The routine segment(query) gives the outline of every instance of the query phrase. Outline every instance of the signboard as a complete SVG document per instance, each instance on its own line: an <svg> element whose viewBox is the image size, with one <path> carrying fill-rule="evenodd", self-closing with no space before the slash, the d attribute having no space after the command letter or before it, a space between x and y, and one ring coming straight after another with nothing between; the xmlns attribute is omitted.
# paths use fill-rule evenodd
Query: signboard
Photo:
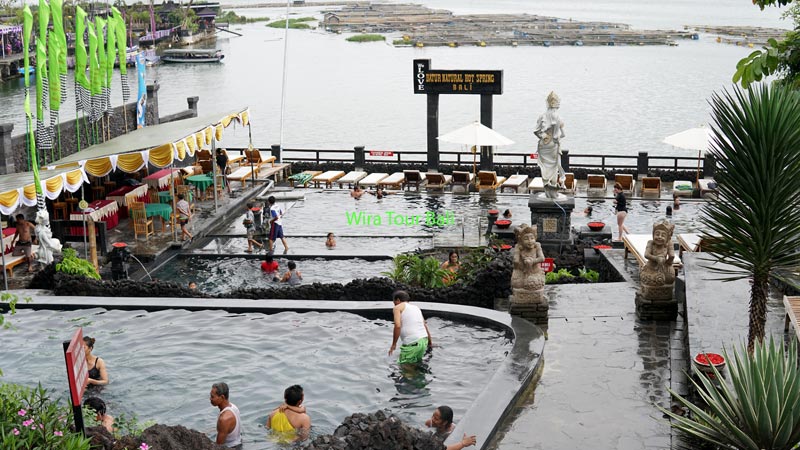
<svg viewBox="0 0 800 450"><path fill-rule="evenodd" d="M532 153L531 155L530 153L530 158L533 159L538 159L538 153Z"/></svg>
<svg viewBox="0 0 800 450"><path fill-rule="evenodd" d="M372 150L369 152L370 156L375 156L390 157L394 156L394 155L393 151L386 151Z"/></svg>
<svg viewBox="0 0 800 450"><path fill-rule="evenodd" d="M498 95L502 94L502 70L430 70L430 60L413 60L414 70L414 94L483 94Z"/></svg>
<svg viewBox="0 0 800 450"><path fill-rule="evenodd" d="M73 406L81 407L82 402L82 398L88 383L88 367L84 350L83 343L82 329L80 328L75 331L70 341L64 342L65 350L65 357L67 369L67 375L69 383L70 396Z"/></svg>

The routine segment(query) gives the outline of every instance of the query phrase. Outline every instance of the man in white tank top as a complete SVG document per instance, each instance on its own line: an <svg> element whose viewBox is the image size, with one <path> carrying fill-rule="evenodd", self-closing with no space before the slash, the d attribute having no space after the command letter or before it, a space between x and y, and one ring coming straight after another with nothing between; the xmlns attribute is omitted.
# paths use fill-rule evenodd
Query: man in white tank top
<svg viewBox="0 0 800 450"><path fill-rule="evenodd" d="M238 408L228 400L229 396L229 389L226 383L220 382L212 385L210 396L210 401L212 405L219 408L220 412L217 422L217 432L216 443L222 445L239 450L242 448L240 412Z"/></svg>
<svg viewBox="0 0 800 450"><path fill-rule="evenodd" d="M394 327L392 344L388 353L390 356L394 352L398 339L402 339L402 344L400 349L399 364L413 364L421 361L427 349L432 347L432 340L426 323L419 307L409 303L410 298L407 292L399 290L393 293L394 306L393 311Z"/></svg>

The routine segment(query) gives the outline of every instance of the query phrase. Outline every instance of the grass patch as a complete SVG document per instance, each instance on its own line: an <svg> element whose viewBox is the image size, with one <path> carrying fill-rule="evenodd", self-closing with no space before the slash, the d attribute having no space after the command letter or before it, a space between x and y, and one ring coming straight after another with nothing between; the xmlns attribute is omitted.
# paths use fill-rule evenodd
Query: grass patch
<svg viewBox="0 0 800 450"><path fill-rule="evenodd" d="M391 43L395 46L411 46L413 43L411 41L403 39L396 39Z"/></svg>
<svg viewBox="0 0 800 450"><path fill-rule="evenodd" d="M231 11L227 11L215 20L218 22L226 22L232 24L240 24L260 22L265 22L270 20L269 17L256 17L250 18L243 16L238 16L235 12Z"/></svg>
<svg viewBox="0 0 800 450"><path fill-rule="evenodd" d="M385 41L385 36L376 34L362 34L353 36L347 38L346 41L351 42L357 42L359 43L366 42Z"/></svg>
<svg viewBox="0 0 800 450"><path fill-rule="evenodd" d="M311 29L311 26L303 22L313 21L317 20L312 17L302 17L304 18L289 19L289 28L294 29ZM278 20L268 23L266 26L273 28L286 28L286 20Z"/></svg>

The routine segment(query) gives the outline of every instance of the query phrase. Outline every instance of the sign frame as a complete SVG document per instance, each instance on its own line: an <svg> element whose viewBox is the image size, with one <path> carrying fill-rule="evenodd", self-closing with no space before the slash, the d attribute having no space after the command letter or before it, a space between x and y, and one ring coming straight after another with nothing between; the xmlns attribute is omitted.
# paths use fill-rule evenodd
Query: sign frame
<svg viewBox="0 0 800 450"><path fill-rule="evenodd" d="M70 395L70 399L72 404L76 430L84 434L84 427L82 411L82 401L88 382L88 365L83 345L83 339L82 328L77 328L69 341L63 341L63 345Z"/></svg>
<svg viewBox="0 0 800 450"><path fill-rule="evenodd" d="M445 94L490 95L502 95L502 80L503 70L436 70L430 69L430 59L414 59L414 94Z"/></svg>

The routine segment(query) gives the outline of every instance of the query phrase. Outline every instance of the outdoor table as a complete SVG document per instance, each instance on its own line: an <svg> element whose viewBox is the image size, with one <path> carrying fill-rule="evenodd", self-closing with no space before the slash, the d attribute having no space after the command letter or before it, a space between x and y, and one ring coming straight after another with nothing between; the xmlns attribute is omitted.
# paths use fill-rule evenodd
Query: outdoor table
<svg viewBox="0 0 800 450"><path fill-rule="evenodd" d="M70 216L70 220L79 221L83 221L85 216L91 217L96 222L101 221L106 223L107 230L111 230L117 226L119 221L119 208L117 202L113 200L99 200L91 202L85 210L73 212ZM71 227L71 235L83 235L83 226Z"/></svg>
<svg viewBox="0 0 800 450"><path fill-rule="evenodd" d="M204 175L196 175L186 178L186 181L194 185L198 189L198 193L204 193L209 186L213 185L213 179L207 175L203 174Z"/></svg>
<svg viewBox="0 0 800 450"><path fill-rule="evenodd" d="M16 227L3 228L3 240L2 238L4 253L6 254L10 253L14 249L11 245L13 239L16 232Z"/></svg>
<svg viewBox="0 0 800 450"><path fill-rule="evenodd" d="M154 189L158 190L162 190L168 187L172 178L172 173L175 172L180 172L181 169L171 169L167 168L158 171L148 176L143 179L146 184ZM176 173L175 176L180 177L180 173Z"/></svg>
<svg viewBox="0 0 800 450"><path fill-rule="evenodd" d="M165 222L169 222L171 220L172 208L171 206L166 204L160 203L149 203L145 205L146 217L159 217L161 222L161 231L163 232L165 229Z"/></svg>
<svg viewBox="0 0 800 450"><path fill-rule="evenodd" d="M141 201L147 194L147 190L148 186L144 184L136 186L123 186L111 192L106 196L106 200L115 200L121 209L119 213L121 218L127 218L127 207L129 202L136 201Z"/></svg>
<svg viewBox="0 0 800 450"><path fill-rule="evenodd" d="M165 204L171 204L173 198L170 192L171 191L162 191L158 192L159 202ZM193 200L193 196L192 191L188 191L188 196L187 201L192 202Z"/></svg>

